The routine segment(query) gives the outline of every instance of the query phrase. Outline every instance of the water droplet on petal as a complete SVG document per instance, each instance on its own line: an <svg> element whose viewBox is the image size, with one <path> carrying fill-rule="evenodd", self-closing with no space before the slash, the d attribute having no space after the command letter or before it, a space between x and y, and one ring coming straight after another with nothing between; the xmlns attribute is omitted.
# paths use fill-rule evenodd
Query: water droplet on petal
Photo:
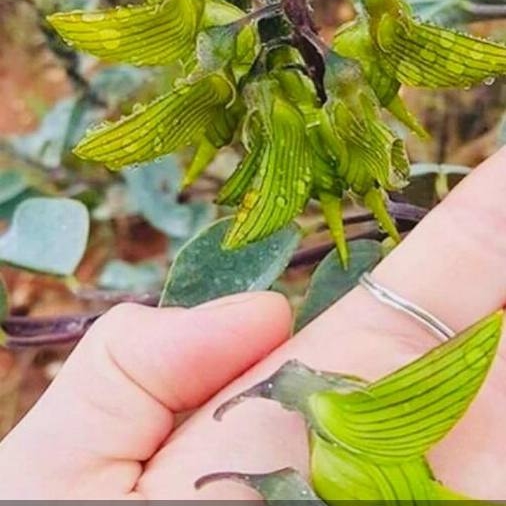
<svg viewBox="0 0 506 506"><path fill-rule="evenodd" d="M286 207L288 202L286 198L282 196L278 196L275 201L277 206L282 207Z"/></svg>
<svg viewBox="0 0 506 506"><path fill-rule="evenodd" d="M115 49L119 47L121 42L121 35L119 31L115 29L104 29L99 32L99 36L101 40L102 44L105 49L111 49L109 50Z"/></svg>

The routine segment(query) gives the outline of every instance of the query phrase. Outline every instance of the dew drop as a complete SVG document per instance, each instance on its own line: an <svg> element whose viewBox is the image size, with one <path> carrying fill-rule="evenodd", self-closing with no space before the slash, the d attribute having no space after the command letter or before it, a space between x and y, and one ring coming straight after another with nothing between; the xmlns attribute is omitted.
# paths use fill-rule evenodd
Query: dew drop
<svg viewBox="0 0 506 506"><path fill-rule="evenodd" d="M100 38L102 42L103 47L110 50L118 48L120 45L121 40L119 31L115 29L104 29L99 32Z"/></svg>
<svg viewBox="0 0 506 506"><path fill-rule="evenodd" d="M305 182L303 181L297 181L296 186L296 191L299 195L303 195L306 193L306 189L307 187Z"/></svg>
<svg viewBox="0 0 506 506"><path fill-rule="evenodd" d="M286 207L288 202L286 198L282 196L278 196L275 201L277 206L280 207Z"/></svg>

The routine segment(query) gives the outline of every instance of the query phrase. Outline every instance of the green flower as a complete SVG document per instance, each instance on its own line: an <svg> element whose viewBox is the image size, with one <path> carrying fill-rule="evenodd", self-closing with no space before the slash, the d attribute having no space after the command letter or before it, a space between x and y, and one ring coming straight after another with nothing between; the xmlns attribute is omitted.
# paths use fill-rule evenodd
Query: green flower
<svg viewBox="0 0 506 506"><path fill-rule="evenodd" d="M369 82L383 105L415 132L422 136L427 135L414 117L407 111L398 94L401 83L410 86L434 88L467 88L480 83L492 81L496 77L506 74L506 46L415 19L410 6L402 0L362 0L366 13L366 18L359 18L337 32L332 47L343 56L357 59L361 64Z"/></svg>
<svg viewBox="0 0 506 506"><path fill-rule="evenodd" d="M243 134L247 153L242 163L220 192L218 202L225 204L235 204L240 197L240 204L234 223L225 238L224 246L231 248L238 247L263 238L282 228L294 219L304 208L311 192L311 184L310 149L303 117L297 109L276 92L276 82L268 78L264 78L249 84L245 92L248 111Z"/></svg>
<svg viewBox="0 0 506 506"><path fill-rule="evenodd" d="M215 117L220 115L234 97L234 91L226 78L218 74L212 74L193 83L183 83L167 94L160 97L148 105L137 107L132 114L123 118L115 123L106 122L88 133L74 150L77 155L83 158L102 162L111 169L118 169L127 165L147 161L172 152L201 138Z"/></svg>
<svg viewBox="0 0 506 506"><path fill-rule="evenodd" d="M47 19L68 44L80 50L88 52L108 62L126 62L136 65L164 65L191 58L195 49L195 38L202 21L204 10L204 0L161 0L148 2L137 6L120 7L90 12L86 11L76 11L51 15Z"/></svg>
<svg viewBox="0 0 506 506"><path fill-rule="evenodd" d="M306 419L310 440L311 481L318 498L327 502L338 500L406 500L411 502L461 499L465 498L447 489L436 480L426 460L427 451L448 433L465 413L483 383L495 356L500 338L503 315L501 310L480 321L451 340L434 349L414 362L375 382L371 383L349 376L312 370L295 361L289 362L266 380L233 398L218 409L215 416L219 420L227 410L248 398L261 397L279 402L286 409L300 413ZM273 500L276 491L285 490L284 500L297 500L315 496L307 485L289 489L287 485L302 480L293 472L284 471L268 475L240 475L245 482L251 483L269 500ZM225 472L200 480L202 484L210 480L229 477Z"/></svg>
<svg viewBox="0 0 506 506"><path fill-rule="evenodd" d="M311 197L319 201L344 266L349 262L342 213L342 200L347 194L358 199L371 210L383 229L397 242L400 238L386 205L387 192L403 189L409 176L409 165L403 141L382 121L380 111L383 106L423 137L426 133L397 96L401 84L432 87L469 86L506 72L506 47L415 20L403 0L363 0L367 15L338 31L331 51L318 37L308 9L288 2L272 3L248 13L223 0L148 0L144 4L89 12L77 11L52 15L48 20L70 45L111 62L125 61L137 65L180 65L184 77L176 82L173 88L149 104L135 106L131 114L114 123L107 122L89 132L74 150L79 157L100 162L112 169L148 161L190 145L194 150L193 158L186 170L183 186L193 183L213 160L219 150L241 138L246 155L218 194L218 203L240 207L223 243L226 248L237 248L266 237L296 218ZM256 22L261 19L271 24L259 30Z"/></svg>

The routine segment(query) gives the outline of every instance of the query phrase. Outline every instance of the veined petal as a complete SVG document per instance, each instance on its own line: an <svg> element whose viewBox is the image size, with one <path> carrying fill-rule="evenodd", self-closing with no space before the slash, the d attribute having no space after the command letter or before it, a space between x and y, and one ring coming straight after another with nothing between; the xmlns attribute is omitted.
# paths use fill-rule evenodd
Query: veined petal
<svg viewBox="0 0 506 506"><path fill-rule="evenodd" d="M75 149L75 153L83 158L102 162L111 168L116 169L130 164L148 161L176 150L201 135L220 107L225 106L233 94L228 81L217 75L211 75L195 83L183 85L128 116L115 123L107 123L89 132Z"/></svg>
<svg viewBox="0 0 506 506"><path fill-rule="evenodd" d="M384 16L378 27L377 37L378 45L382 51L382 60L387 71L401 82L408 85L433 88L450 87L467 87L481 83L485 80L506 74L506 46L441 27L411 20L402 22L391 16Z"/></svg>
<svg viewBox="0 0 506 506"><path fill-rule="evenodd" d="M382 105L387 106L398 93L400 86L399 80L385 72L378 57L377 50L370 35L368 23L366 19L361 17L346 25L337 32L333 41L332 47L340 56L352 58L360 62L363 71L370 85L373 89Z"/></svg>
<svg viewBox="0 0 506 506"><path fill-rule="evenodd" d="M272 103L264 112L270 116L265 119L264 148L257 173L243 199L235 220L224 241L224 246L228 248L236 248L263 238L280 229L294 219L296 215L302 211L309 197L311 190L311 175L309 163L310 153L303 120L299 112L286 101L273 96Z"/></svg>
<svg viewBox="0 0 506 506"><path fill-rule="evenodd" d="M425 501L438 498L431 472L425 460L421 457L410 462L388 465L378 465L353 454L342 447L327 442L313 433L311 439L311 473L313 485L317 494L326 502L330 502L334 500L407 501Z"/></svg>
<svg viewBox="0 0 506 506"><path fill-rule="evenodd" d="M449 341L439 346L417 360L371 385L365 392L354 392L344 396L334 392L315 393L309 400L314 417L323 436L374 462L403 462L423 456L430 447L443 438L464 414L484 381L496 352L500 337L503 314L501 310L482 320Z"/></svg>
<svg viewBox="0 0 506 506"><path fill-rule="evenodd" d="M398 94L401 84L395 76L387 72L382 64L383 56L374 43L370 33L368 23L365 18L360 18L344 26L336 35L333 42L333 48L339 55L355 59L360 62L366 79L373 90L382 106L388 109L393 115L421 138L427 138L428 134L413 114L408 110Z"/></svg>
<svg viewBox="0 0 506 506"><path fill-rule="evenodd" d="M263 157L264 147L261 143L256 145L251 153L248 153L220 190L217 199L217 203L230 206L238 205L245 195L254 177L260 166Z"/></svg>
<svg viewBox="0 0 506 506"><path fill-rule="evenodd" d="M120 7L91 12L87 11L77 11L53 14L47 19L69 45L92 54L106 61L131 63L135 65L162 65L185 59L191 55L195 48L196 33L204 8L204 0L165 0L158 2L152 2L140 5Z"/></svg>

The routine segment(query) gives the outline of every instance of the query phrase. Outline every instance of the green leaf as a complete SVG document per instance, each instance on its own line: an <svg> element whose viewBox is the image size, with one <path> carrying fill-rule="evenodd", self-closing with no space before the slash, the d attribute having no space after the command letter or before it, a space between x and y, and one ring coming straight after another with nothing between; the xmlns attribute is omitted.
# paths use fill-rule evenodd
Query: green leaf
<svg viewBox="0 0 506 506"><path fill-rule="evenodd" d="M108 290L115 290L129 292L144 292L161 288L163 277L163 270L159 264L152 262L143 262L138 264L134 264L119 260L112 260L106 264L102 271L98 280L98 286Z"/></svg>
<svg viewBox="0 0 506 506"><path fill-rule="evenodd" d="M449 341L437 347L419 359L374 383L363 392L355 392L345 395L334 392L314 393L309 401L314 417L318 422L318 432L328 439L344 446L353 452L376 462L403 462L424 455L430 447L444 437L463 415L482 385L496 352L500 337L503 315L501 310L482 320Z"/></svg>
<svg viewBox="0 0 506 506"><path fill-rule="evenodd" d="M437 497L435 482L425 459L420 457L409 462L387 465L378 465L350 452L341 446L329 443L312 432L311 437L311 474L313 486L320 497L327 502L335 500L405 501L416 502L428 501Z"/></svg>
<svg viewBox="0 0 506 506"><path fill-rule="evenodd" d="M203 10L204 2L200 0L166 0L156 3L122 7L93 11L77 11L53 14L47 19L69 45L97 56L106 61L130 63L136 65L164 65L188 58L194 50L197 30Z"/></svg>
<svg viewBox="0 0 506 506"><path fill-rule="evenodd" d="M138 168L125 170L122 174L125 178L132 201L137 208L139 213L153 226L170 237L186 240L191 237L201 228L209 223L215 216L215 207L205 202L196 202L182 205L177 202L178 192L182 178L181 172L173 156L167 156Z"/></svg>
<svg viewBox="0 0 506 506"><path fill-rule="evenodd" d="M357 285L359 277L365 272L370 271L382 258L381 244L375 241L367 240L358 240L349 243L350 255L350 262L347 270L344 270L334 250L320 262L312 277L305 300L298 313L295 326L298 331L342 297Z"/></svg>
<svg viewBox="0 0 506 506"><path fill-rule="evenodd" d="M264 474L248 474L228 472L210 474L199 479L196 483L196 488L200 488L210 483L222 480L231 480L246 485L259 493L268 505L275 506L283 506L285 501L289 505L298 501L312 501L315 506L324 506L324 504L313 491L309 485L299 473L293 469L289 468L285 468L280 470Z"/></svg>
<svg viewBox="0 0 506 506"><path fill-rule="evenodd" d="M33 198L24 201L16 210L10 227L6 233L0 237L0 261L22 268L45 273L63 276L71 275L78 265L85 251L89 229L89 218L87 210L80 202L68 199L50 198Z"/></svg>
<svg viewBox="0 0 506 506"><path fill-rule="evenodd" d="M117 169L127 165L151 160L174 151L200 137L215 115L232 99L232 90L229 82L218 75L214 74L193 83L185 83L147 105L134 108L134 112L115 123L105 123L88 133L74 151L80 157L105 163L109 168Z"/></svg>
<svg viewBox="0 0 506 506"><path fill-rule="evenodd" d="M21 172L17 170L6 170L0 172L0 204L3 204L17 197L27 189L28 184L25 178Z"/></svg>
<svg viewBox="0 0 506 506"><path fill-rule="evenodd" d="M215 223L196 236L181 249L172 266L160 302L160 306L178 306L191 307L216 298L238 292L263 290L268 289L286 267L301 238L300 229L295 225L291 225L263 240L238 250L224 251L221 245L226 231L230 223L230 219L224 219Z"/></svg>

